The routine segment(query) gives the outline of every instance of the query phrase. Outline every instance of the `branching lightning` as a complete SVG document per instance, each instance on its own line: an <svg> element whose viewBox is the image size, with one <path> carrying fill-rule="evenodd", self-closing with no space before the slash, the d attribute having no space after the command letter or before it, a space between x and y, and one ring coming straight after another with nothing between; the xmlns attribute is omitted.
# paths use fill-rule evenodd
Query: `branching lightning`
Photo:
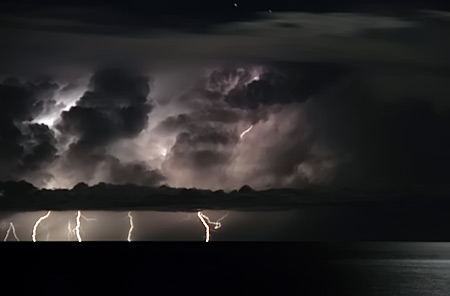
<svg viewBox="0 0 450 296"><path fill-rule="evenodd" d="M210 228L209 224L210 224L214 225L214 229L216 230L222 227L221 221L228 216L229 213L228 212L221 217L216 221L211 221L211 219L207 216L201 212L199 211L197 214L197 215L201 221L205 228L206 235L205 242L209 242L210 238Z"/></svg>
<svg viewBox="0 0 450 296"><path fill-rule="evenodd" d="M210 230L209 226L206 222L204 218L204 215L199 211L197 214L199 218L203 224L205 228L206 235L205 242L209 242L210 234Z"/></svg>
<svg viewBox="0 0 450 296"><path fill-rule="evenodd" d="M89 222L93 221L97 221L97 219L95 218L88 218L81 214L81 218L86 221Z"/></svg>
<svg viewBox="0 0 450 296"><path fill-rule="evenodd" d="M248 133L249 131L250 133L250 131L253 127L253 125L250 126L250 127L243 131L240 135L240 139L242 139L244 135Z"/></svg>
<svg viewBox="0 0 450 296"><path fill-rule="evenodd" d="M37 228L42 221L48 218L51 213L51 211L49 210L46 215L43 216L38 219L35 224L33 228L32 237L33 242L36 242L36 234Z"/></svg>
<svg viewBox="0 0 450 296"><path fill-rule="evenodd" d="M134 227L133 220L133 216L131 214L131 210L130 212L129 210L128 215L130 226L127 239L129 243L130 241L131 243L131 235Z"/></svg>
<svg viewBox="0 0 450 296"><path fill-rule="evenodd" d="M216 221L211 221L209 217L203 214L202 214L205 219L206 219L208 223L214 225L214 229L216 230L220 228L221 228L222 225L220 221L221 221L228 216L229 213L228 212L225 214Z"/></svg>
<svg viewBox="0 0 450 296"><path fill-rule="evenodd" d="M13 235L16 240L16 241L20 241L16 233L15 228L13 222L10 222L9 227L7 231L6 235L4 239L4 241L7 241L7 239L9 236L11 230L13 231Z"/></svg>

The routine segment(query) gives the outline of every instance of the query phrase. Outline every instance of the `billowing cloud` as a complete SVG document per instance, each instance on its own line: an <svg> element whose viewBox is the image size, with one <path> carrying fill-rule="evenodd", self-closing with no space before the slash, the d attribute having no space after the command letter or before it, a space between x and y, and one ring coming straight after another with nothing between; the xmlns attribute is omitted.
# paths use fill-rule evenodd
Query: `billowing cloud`
<svg viewBox="0 0 450 296"><path fill-rule="evenodd" d="M314 63L315 64L305 64L300 67L290 67L285 65L280 67L273 67L256 76L247 83L240 83L226 95L226 100L232 107L249 108L254 109L261 105L286 104L296 102L304 102L312 95L320 91L324 91L330 85L345 74L344 68L335 65Z"/></svg>
<svg viewBox="0 0 450 296"><path fill-rule="evenodd" d="M1 178L23 178L41 187L70 187L81 181L91 185L101 182L157 186L163 184L175 187L191 187L216 190L220 189L231 190L247 184L256 189L296 187L313 184L345 186L378 183L443 183L448 176L443 165L450 163L445 135L449 129L445 111L437 110L439 99L428 99L419 91L415 99L410 98L411 92L402 92L403 87L394 87L381 78L393 70L351 67L341 64L315 63L287 64L273 62L256 64L224 63L193 67L168 67L165 75L122 68L102 68L93 73L81 92L79 83L69 81L24 83L10 78L4 84L4 95L16 99L5 107L3 133L4 165L9 175ZM403 75L395 74L407 81L413 74ZM387 86L381 91L377 89L378 85ZM249 130L241 137L243 130Z"/></svg>
<svg viewBox="0 0 450 296"><path fill-rule="evenodd" d="M10 77L0 84L0 115L1 119L0 130L0 160L2 168L0 174L3 179L19 179L34 173L46 174L40 170L56 157L56 142L53 132L47 126L33 123L31 121L44 110L45 105L52 99L55 90L58 86L47 81L34 83L23 83L18 80Z"/></svg>
<svg viewBox="0 0 450 296"><path fill-rule="evenodd" d="M123 164L108 153L108 146L121 139L131 139L137 136L148 124L148 115L153 108L147 97L150 91L149 78L138 74L129 69L99 69L90 79L89 89L76 103L76 105L61 114L61 120L56 127L61 134L71 135L74 139L64 154L66 162L64 166L71 166L85 175L82 181L89 181L103 170L104 174L99 179L117 184L130 182L133 178L137 184L155 185L164 179L159 173L147 170L143 164ZM108 166L107 170L99 167Z"/></svg>

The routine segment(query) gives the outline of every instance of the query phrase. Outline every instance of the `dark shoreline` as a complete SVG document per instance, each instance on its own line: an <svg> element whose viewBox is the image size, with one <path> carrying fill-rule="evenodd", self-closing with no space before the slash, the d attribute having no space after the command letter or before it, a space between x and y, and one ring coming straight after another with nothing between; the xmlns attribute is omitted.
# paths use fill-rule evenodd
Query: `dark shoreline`
<svg viewBox="0 0 450 296"><path fill-rule="evenodd" d="M71 189L39 189L26 182L6 182L0 183L0 211L74 210L105 210L118 211L123 210L146 211L172 211L195 212L201 210L269 211L277 211L297 209L309 206L360 206L423 207L450 207L450 185L439 185L375 188L344 189L340 188L326 188L317 186L301 189L273 189L256 191L247 186L243 186L240 190L234 190L230 192L205 190L191 188L151 187L132 185L116 185L101 183L94 186L79 184Z"/></svg>

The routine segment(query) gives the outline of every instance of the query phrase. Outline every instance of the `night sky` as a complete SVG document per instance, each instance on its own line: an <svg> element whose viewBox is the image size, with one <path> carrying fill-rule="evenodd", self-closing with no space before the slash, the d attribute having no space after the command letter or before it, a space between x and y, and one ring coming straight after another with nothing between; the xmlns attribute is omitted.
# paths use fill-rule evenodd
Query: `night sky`
<svg viewBox="0 0 450 296"><path fill-rule="evenodd" d="M413 188L422 188L421 199L427 201L427 191L447 196L450 160L450 83L450 43L447 38L450 27L450 15L443 6L423 1L395 2L316 2L312 3L207 1L147 3L132 1L82 2L5 2L0 3L0 175L5 229L16 211L56 209L48 206L49 199L70 204L59 209L74 210L89 203L79 203L81 188L103 184L147 186L158 189L158 196L167 188L180 188L179 198L186 200L186 205L166 200L152 209L199 211L203 209L236 210L245 202L245 211L277 210L286 189L294 188L302 202L305 188L314 196L328 192L328 198L340 201L345 194L353 199L361 193L384 202L393 191L407 196ZM32 195L24 194L13 202L6 181L16 182L24 190L79 188L66 193ZM182 191L181 187L208 190L212 202L195 200L196 191ZM137 206L130 186L129 199L111 197L111 203ZM402 239L412 237L401 229L382 236L373 228L373 237L385 239L403 233ZM245 185L252 194L235 193ZM274 189L265 193L264 202L257 191ZM226 199L232 197L218 207L216 200ZM287 209L298 209L297 201ZM354 230L355 237L367 237ZM430 238L421 234L416 237L421 240ZM47 196L40 205L38 196Z"/></svg>
<svg viewBox="0 0 450 296"><path fill-rule="evenodd" d="M410 0L344 1L252 1L222 0L166 1L111 0L27 1L0 1L0 240L14 243L0 243L2 292L9 295L75 291L79 294L99 290L100 294L144 295L161 291L166 295L175 289L184 294L215 295L219 292L281 295L447 295L449 290L450 192L450 5L441 1Z"/></svg>

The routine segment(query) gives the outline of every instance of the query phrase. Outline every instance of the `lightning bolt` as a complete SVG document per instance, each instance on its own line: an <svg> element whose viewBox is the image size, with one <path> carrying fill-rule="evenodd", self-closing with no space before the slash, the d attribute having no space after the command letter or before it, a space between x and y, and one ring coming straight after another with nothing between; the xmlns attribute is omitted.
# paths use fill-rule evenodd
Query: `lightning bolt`
<svg viewBox="0 0 450 296"><path fill-rule="evenodd" d="M134 227L133 220L133 216L131 214L131 210L130 212L129 210L128 215L130 226L127 239L129 243L130 241L131 243L131 235Z"/></svg>
<svg viewBox="0 0 450 296"><path fill-rule="evenodd" d="M253 127L253 125L250 126L250 127L243 131L240 135L240 139L242 139L244 135L248 133L249 131L250 133L250 131Z"/></svg>
<svg viewBox="0 0 450 296"><path fill-rule="evenodd" d="M13 231L14 239L15 237L16 241L20 241L16 233L15 228L13 222L10 222L9 227L8 229L5 237L4 240L6 242L11 230Z"/></svg>
<svg viewBox="0 0 450 296"><path fill-rule="evenodd" d="M210 234L210 230L209 226L206 222L204 218L204 215L199 211L197 214L197 215L203 224L205 228L206 235L205 242L209 242Z"/></svg>
<svg viewBox="0 0 450 296"><path fill-rule="evenodd" d="M210 228L209 224L210 224L214 225L214 229L216 230L222 227L221 221L228 216L229 213L228 212L221 217L216 221L211 221L211 219L207 216L201 212L199 211L197 214L197 215L201 221L205 228L206 236L205 242L209 242L210 238Z"/></svg>
<svg viewBox="0 0 450 296"><path fill-rule="evenodd" d="M228 212L225 214L216 221L211 221L209 217L203 214L202 214L205 219L206 219L209 224L213 224L214 225L214 229L216 230L220 228L221 228L222 225L220 221L221 221L228 216L229 213Z"/></svg>
<svg viewBox="0 0 450 296"><path fill-rule="evenodd" d="M77 213L76 222L76 226L74 230L76 234L78 241L78 242L82 242L82 238L80 234L81 220L80 222L81 215L81 211L78 210Z"/></svg>
<svg viewBox="0 0 450 296"><path fill-rule="evenodd" d="M33 242L36 242L36 234L37 228L42 221L48 218L51 213L51 211L49 210L46 215L43 216L38 219L35 224L33 228L32 237Z"/></svg>
<svg viewBox="0 0 450 296"><path fill-rule="evenodd" d="M76 227L72 230L70 229L71 227L70 220L68 226L69 234L71 230L72 231L76 234L78 242L82 242L81 229L81 218L86 221L88 222L93 221L97 221L97 219L95 218L88 218L83 215L82 215L80 210L77 211L76 223Z"/></svg>

